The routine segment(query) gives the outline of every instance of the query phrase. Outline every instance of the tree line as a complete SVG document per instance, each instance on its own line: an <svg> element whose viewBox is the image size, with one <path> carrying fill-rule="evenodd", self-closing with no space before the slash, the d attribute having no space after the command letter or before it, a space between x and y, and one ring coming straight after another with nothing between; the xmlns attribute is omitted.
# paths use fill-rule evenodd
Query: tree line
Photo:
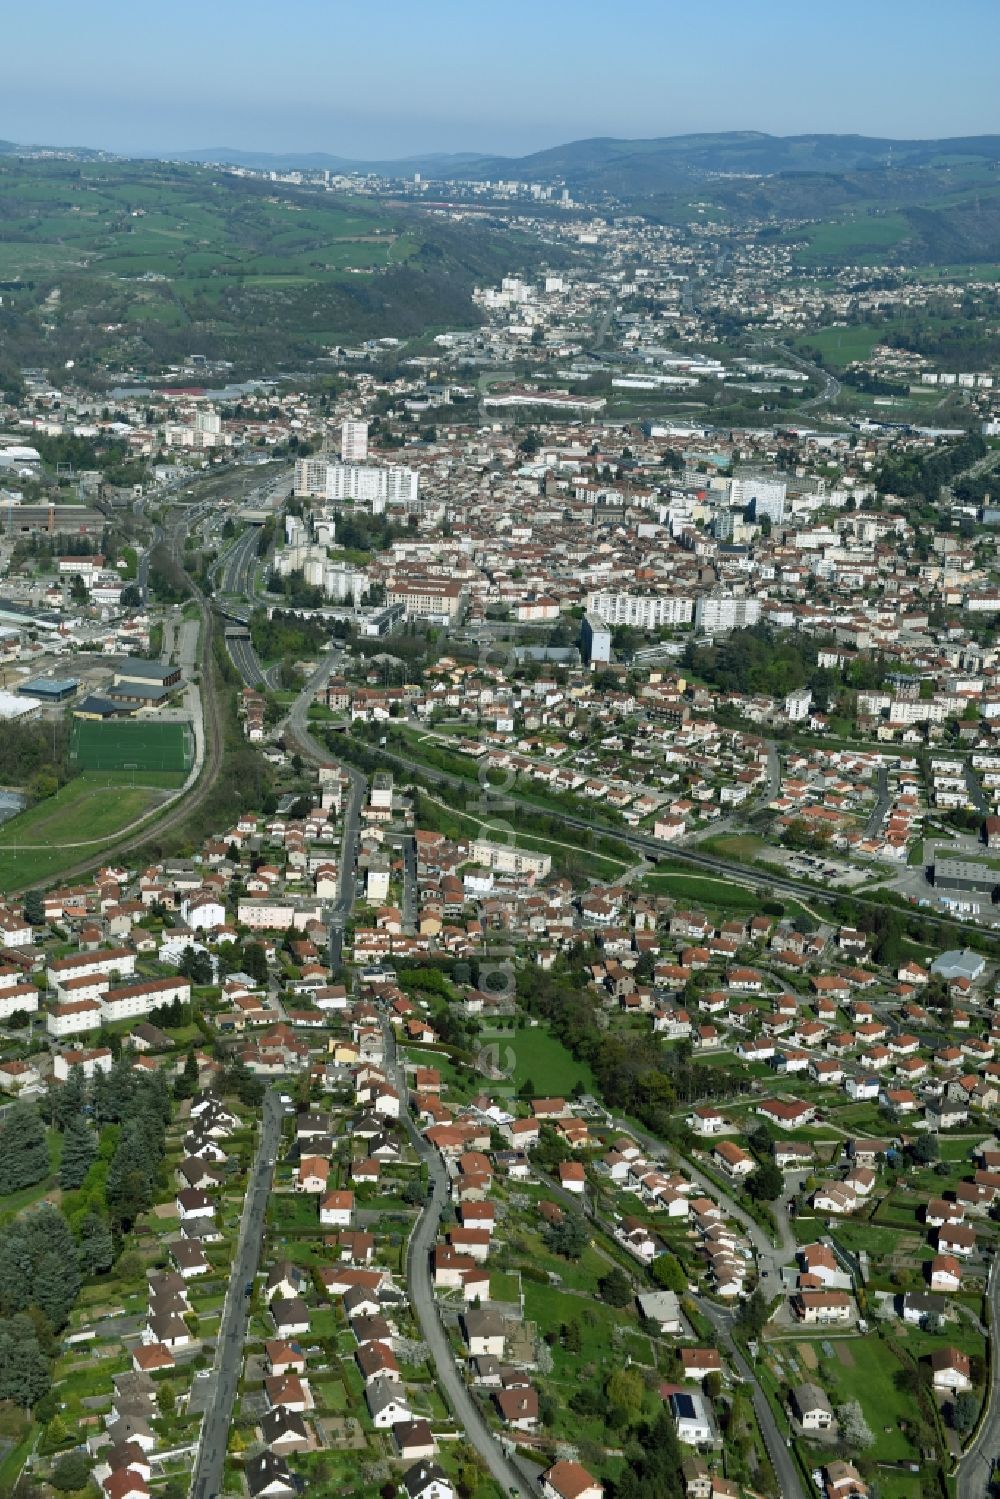
<svg viewBox="0 0 1000 1499"><path fill-rule="evenodd" d="M0 1398L36 1411L50 1390L52 1361L58 1352L58 1335L65 1328L84 1279L108 1272L136 1218L150 1207L165 1184L166 1129L173 1108L164 1075L158 1072L147 1077L135 1073L127 1053L89 1081L74 1067L65 1085L49 1093L40 1107L26 1102L15 1103L0 1128L0 1196L29 1189L49 1180L52 1169L46 1121L55 1133L56 1179L64 1194L59 1209L47 1201L20 1214L0 1230Z"/></svg>

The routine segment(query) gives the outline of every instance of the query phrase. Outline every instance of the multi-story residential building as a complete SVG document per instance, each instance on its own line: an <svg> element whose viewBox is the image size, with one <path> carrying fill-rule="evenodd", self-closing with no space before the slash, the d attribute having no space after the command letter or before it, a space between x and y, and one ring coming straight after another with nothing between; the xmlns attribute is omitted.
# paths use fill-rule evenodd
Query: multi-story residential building
<svg viewBox="0 0 1000 1499"><path fill-rule="evenodd" d="M692 598L676 595L641 595L595 591L587 595L586 606L588 614L610 625L628 625L639 629L650 630L668 626L690 625L693 618L694 606Z"/></svg>
<svg viewBox="0 0 1000 1499"><path fill-rule="evenodd" d="M191 986L189 980L179 976L157 979L108 990L99 1001L102 1019L108 1023L145 1015L161 1004L169 1004L176 1000L186 1004L191 998Z"/></svg>
<svg viewBox="0 0 1000 1499"><path fill-rule="evenodd" d="M775 525L784 519L787 485L784 479L746 477L731 480L730 497L731 505L745 509L749 508L754 519L758 521L766 517Z"/></svg>
<svg viewBox="0 0 1000 1499"><path fill-rule="evenodd" d="M611 654L611 632L607 625L599 618L588 613L581 622L581 646L584 661L588 664L609 663Z"/></svg>
<svg viewBox="0 0 1000 1499"><path fill-rule="evenodd" d="M46 1027L51 1036L61 1038L71 1035L88 1033L100 1027L103 1016L100 1002L95 999L89 999L53 1005L46 1015Z"/></svg>
<svg viewBox="0 0 1000 1499"><path fill-rule="evenodd" d="M736 629L749 627L759 622L761 611L760 599L728 596L705 596L698 599L695 606L695 629L709 633L730 631Z"/></svg>
<svg viewBox="0 0 1000 1499"><path fill-rule="evenodd" d="M419 502L419 475L415 470L398 466L382 467L353 463L337 463L326 466L325 496L328 501L342 501L348 499L369 505L375 513L382 512L387 504L413 506Z"/></svg>
<svg viewBox="0 0 1000 1499"><path fill-rule="evenodd" d="M506 844L477 839L470 847L470 856L473 861L499 873L510 873L518 875L530 875L537 879L545 879L551 871L551 855L518 848Z"/></svg>
<svg viewBox="0 0 1000 1499"><path fill-rule="evenodd" d="M407 618L422 618L437 622L446 623L455 617L461 609L463 594L461 584L435 579L423 579L390 584L387 588L387 603L391 605L403 604Z"/></svg>
<svg viewBox="0 0 1000 1499"><path fill-rule="evenodd" d="M368 457L368 421L348 419L342 422L340 450L342 462L349 464L365 464Z"/></svg>

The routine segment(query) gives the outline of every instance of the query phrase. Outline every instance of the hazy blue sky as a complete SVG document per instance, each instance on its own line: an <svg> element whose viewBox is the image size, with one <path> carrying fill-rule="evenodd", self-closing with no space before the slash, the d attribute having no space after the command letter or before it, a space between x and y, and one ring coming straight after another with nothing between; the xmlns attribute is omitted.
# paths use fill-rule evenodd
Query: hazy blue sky
<svg viewBox="0 0 1000 1499"><path fill-rule="evenodd" d="M998 0L763 0L503 0L386 0L365 6L337 0L177 0L153 10L124 0L45 0L6 9L3 25L4 80L0 95L0 137L23 142L83 144L130 152L228 146L266 150L312 150L371 157L456 149L519 153L587 135L645 136L722 129L757 129L779 134L812 131L928 136L1000 132L995 80L1000 29Z"/></svg>

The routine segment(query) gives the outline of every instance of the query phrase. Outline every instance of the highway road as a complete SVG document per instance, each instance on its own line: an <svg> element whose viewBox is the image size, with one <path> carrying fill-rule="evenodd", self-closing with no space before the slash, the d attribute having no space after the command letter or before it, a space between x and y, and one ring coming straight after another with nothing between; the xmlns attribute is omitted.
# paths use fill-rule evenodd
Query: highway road
<svg viewBox="0 0 1000 1499"><path fill-rule="evenodd" d="M234 638L227 634L225 638L225 644L231 660L244 683L251 687L259 687L265 683L265 674L255 650L250 640L245 638Z"/></svg>
<svg viewBox="0 0 1000 1499"><path fill-rule="evenodd" d="M416 1127L409 1108L407 1083L397 1054L391 1025L383 1020L386 1064L404 1105L402 1120L417 1154L427 1166L432 1189L407 1245L406 1277L409 1300L435 1364L437 1376L460 1429L476 1449L503 1492L522 1499L535 1499L535 1489L496 1441L466 1386L438 1312L431 1279L430 1255L437 1238L442 1213L450 1198L447 1172L437 1151L425 1140Z"/></svg>
<svg viewBox="0 0 1000 1499"><path fill-rule="evenodd" d="M990 1263L987 1288L990 1332L990 1354L989 1377L985 1410L976 1433L957 1470L956 1499L986 1499L995 1462L1000 1458L1000 1360L998 1356L997 1337L1000 1332L1000 1276L997 1272L997 1261L994 1257Z"/></svg>
<svg viewBox="0 0 1000 1499"><path fill-rule="evenodd" d="M233 1261L211 1372L210 1401L203 1420L190 1493L193 1499L208 1499L222 1492L224 1464L250 1314L250 1299L245 1287L253 1281L259 1265L266 1214L282 1120L282 1106L278 1089L268 1089L264 1096L260 1141L252 1172L248 1178L240 1234Z"/></svg>
<svg viewBox="0 0 1000 1499"><path fill-rule="evenodd" d="M224 555L219 568L219 589L224 594L231 594L249 598L253 597L253 586L258 559L258 551L260 532L256 526L250 526L239 538L231 549Z"/></svg>
<svg viewBox="0 0 1000 1499"><path fill-rule="evenodd" d="M829 371L802 357L783 343L773 340L760 340L761 346L777 351L790 363L810 375L820 383L821 387L819 394L802 402L796 409L802 411L808 411L823 405L832 404L840 394L841 384Z"/></svg>

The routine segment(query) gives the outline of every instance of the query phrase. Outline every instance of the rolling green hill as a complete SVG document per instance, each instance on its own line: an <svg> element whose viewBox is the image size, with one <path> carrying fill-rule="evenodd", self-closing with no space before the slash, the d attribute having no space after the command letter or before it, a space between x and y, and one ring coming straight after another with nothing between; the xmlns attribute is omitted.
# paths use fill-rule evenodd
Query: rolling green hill
<svg viewBox="0 0 1000 1499"><path fill-rule="evenodd" d="M540 247L530 238L447 223L424 212L215 172L207 168L150 162L29 160L0 156L0 344L5 362L55 364L72 357L84 375L110 367L155 368L193 352L232 360L239 370L298 367L333 346L388 334L407 337L441 326L472 326L479 320L469 295L475 282L540 264Z"/></svg>

